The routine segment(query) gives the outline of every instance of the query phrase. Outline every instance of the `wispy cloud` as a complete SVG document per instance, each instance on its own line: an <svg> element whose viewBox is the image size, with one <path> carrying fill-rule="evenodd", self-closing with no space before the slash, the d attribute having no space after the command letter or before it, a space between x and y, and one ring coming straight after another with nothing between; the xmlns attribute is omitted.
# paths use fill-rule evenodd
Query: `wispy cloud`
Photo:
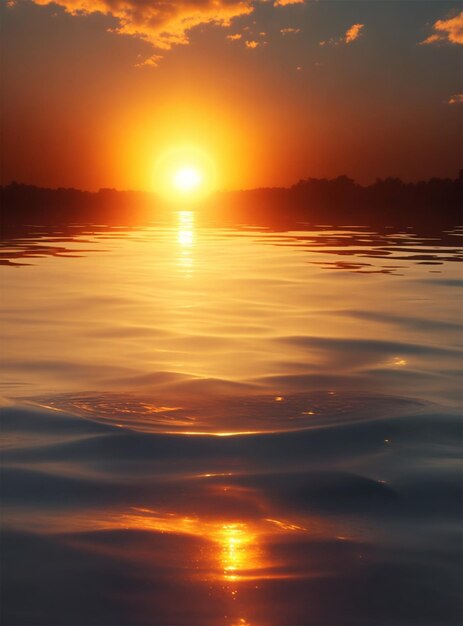
<svg viewBox="0 0 463 626"><path fill-rule="evenodd" d="M354 24L346 31L344 39L345 43L350 43L356 40L360 36L361 32L364 27L364 24L357 23L355 24Z"/></svg>
<svg viewBox="0 0 463 626"><path fill-rule="evenodd" d="M150 43L156 50L170 50L174 45L189 44L188 32L193 28L200 25L211 24L228 27L235 18L250 14L253 10L252 0L85 0L31 0L38 5L58 5L72 15L85 15L100 13L115 18L118 24L111 30L117 34L134 36ZM160 57L156 54L144 64L156 65Z"/></svg>
<svg viewBox="0 0 463 626"><path fill-rule="evenodd" d="M228 40L233 41L239 40L242 38L242 34L238 33L234 33L236 34L230 34L226 36Z"/></svg>
<svg viewBox="0 0 463 626"><path fill-rule="evenodd" d="M274 2L274 6L285 6L299 4L304 4L305 0L275 0Z"/></svg>
<svg viewBox="0 0 463 626"><path fill-rule="evenodd" d="M260 45L259 42L258 42L254 40L249 40L251 41L246 41L245 44L247 48L254 49L258 47Z"/></svg>
<svg viewBox="0 0 463 626"><path fill-rule="evenodd" d="M448 101L448 104L452 105L459 104L463 104L463 94L453 94Z"/></svg>
<svg viewBox="0 0 463 626"><path fill-rule="evenodd" d="M288 27L280 29L280 33L284 35L292 34L296 34L300 32L302 30L299 28Z"/></svg>
<svg viewBox="0 0 463 626"><path fill-rule="evenodd" d="M330 45L337 46L343 44L349 44L357 40L360 36L365 25L360 23L356 23L348 28L344 35L338 38L333 38L326 40L320 41L320 46Z"/></svg>
<svg viewBox="0 0 463 626"><path fill-rule="evenodd" d="M433 26L434 33L421 42L421 44L430 44L440 42L447 42L455 44L463 44L463 11L456 16L436 21Z"/></svg>

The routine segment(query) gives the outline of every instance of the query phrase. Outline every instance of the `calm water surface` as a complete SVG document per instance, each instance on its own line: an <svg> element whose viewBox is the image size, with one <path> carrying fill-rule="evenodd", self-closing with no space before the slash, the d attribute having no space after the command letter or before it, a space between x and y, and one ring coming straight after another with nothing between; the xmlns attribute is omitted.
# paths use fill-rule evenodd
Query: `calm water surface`
<svg viewBox="0 0 463 626"><path fill-rule="evenodd" d="M179 211L160 222L131 228L100 225L47 228L35 225L9 235L3 244L2 290L3 502L3 618L5 624L208 626L408 625L461 623L461 422L457 414L461 404L461 229L425 234L385 227L380 233L368 227L294 224L286 230L267 227L208 226L194 211Z"/></svg>

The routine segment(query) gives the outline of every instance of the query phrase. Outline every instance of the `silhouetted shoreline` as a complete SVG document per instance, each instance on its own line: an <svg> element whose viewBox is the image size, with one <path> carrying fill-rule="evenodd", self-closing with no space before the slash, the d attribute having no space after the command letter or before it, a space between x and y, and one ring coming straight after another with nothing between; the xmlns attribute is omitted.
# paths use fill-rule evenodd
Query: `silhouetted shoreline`
<svg viewBox="0 0 463 626"><path fill-rule="evenodd" d="M254 223L270 220L279 222L298 220L312 223L401 225L434 223L454 225L462 223L463 170L456 179L432 179L415 183L406 183L396 178L379 179L372 185L362 186L344 175L333 179L304 179L289 188L263 188L248 190L216 192L200 204L201 210L210 217L226 220ZM12 183L0 188L0 201L2 209L2 222L4 227L34 223L105 222L122 221L126 223L157 217L166 208L166 204L156 193L133 191L118 191L114 189L100 189L97 193L70 188L49 189L24 184Z"/></svg>

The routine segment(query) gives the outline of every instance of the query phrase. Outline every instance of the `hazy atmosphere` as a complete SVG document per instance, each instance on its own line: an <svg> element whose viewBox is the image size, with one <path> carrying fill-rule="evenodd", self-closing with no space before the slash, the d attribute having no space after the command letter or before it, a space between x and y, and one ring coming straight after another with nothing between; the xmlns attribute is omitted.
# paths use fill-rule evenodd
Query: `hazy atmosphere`
<svg viewBox="0 0 463 626"><path fill-rule="evenodd" d="M0 307L1 546L1 622L3 626L454 626L463 623L462 481L462 138L463 86L461 81L462 5L447 1L259 0L9 0L0 4L2 60Z"/></svg>
<svg viewBox="0 0 463 626"><path fill-rule="evenodd" d="M304 177L332 177L343 173L363 183L373 182L378 177L397 176L406 180L454 176L461 165L460 121L462 102L460 45L463 40L461 6L456 1L303 1L199 0L172 2L113 2L109 0L12 0L1 4L3 65L2 132L3 156L2 179L52 187L74 187L91 190L106 186L120 189L155 190L154 170L157 159L174 146L192 145L210 155L218 169L218 187L229 189L289 185Z"/></svg>

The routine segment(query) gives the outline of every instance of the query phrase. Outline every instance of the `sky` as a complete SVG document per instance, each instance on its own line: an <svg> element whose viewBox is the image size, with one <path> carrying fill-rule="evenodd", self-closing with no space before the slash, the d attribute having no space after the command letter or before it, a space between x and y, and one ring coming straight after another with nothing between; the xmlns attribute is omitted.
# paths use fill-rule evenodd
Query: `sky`
<svg viewBox="0 0 463 626"><path fill-rule="evenodd" d="M0 0L2 71L1 184L15 181L51 187L73 187L94 190L105 187L156 191L158 162L174 150L194 150L214 166L215 185L226 190L266 186L288 186L306 177L334 177L343 173L366 185L378 177L397 176L407 180L456 175L462 164L461 119L463 108L461 54L463 39L463 10L460 2L441 0L160 0Z"/></svg>

